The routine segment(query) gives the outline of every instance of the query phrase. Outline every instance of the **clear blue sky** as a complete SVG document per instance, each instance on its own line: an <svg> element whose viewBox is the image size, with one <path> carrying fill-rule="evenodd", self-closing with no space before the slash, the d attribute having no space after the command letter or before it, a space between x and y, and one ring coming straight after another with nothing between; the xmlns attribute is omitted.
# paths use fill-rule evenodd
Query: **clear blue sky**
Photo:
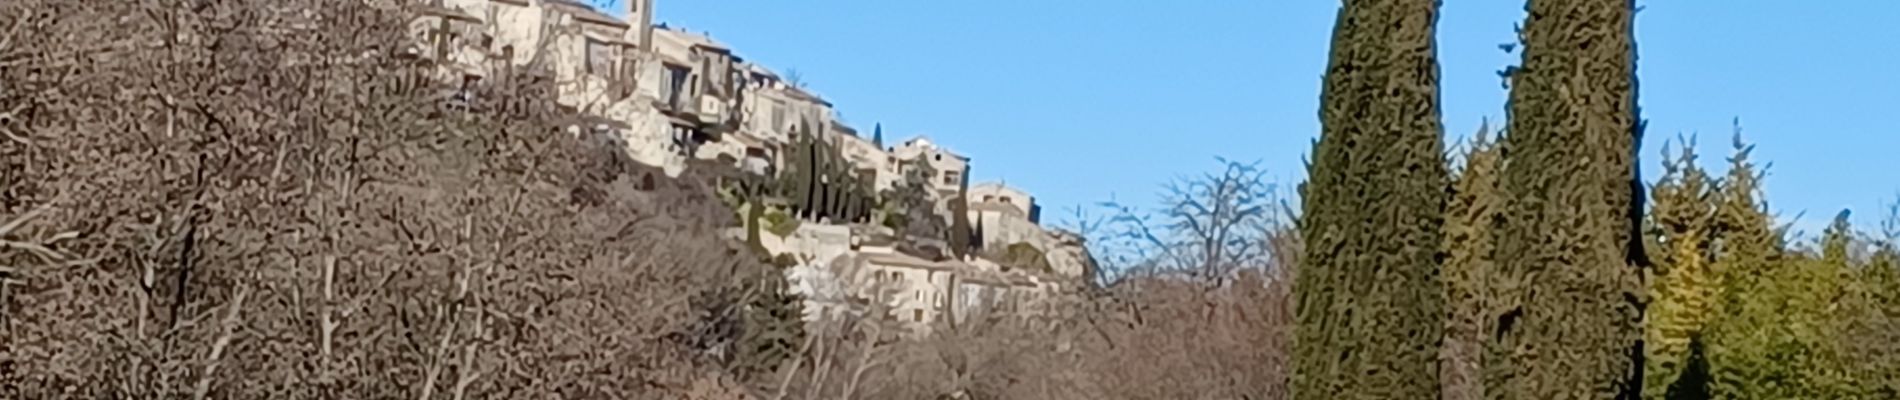
<svg viewBox="0 0 1900 400"><path fill-rule="evenodd" d="M881 121L888 141L924 133L974 158L974 176L980 180L1006 179L1037 194L1048 214L1111 197L1147 203L1163 181L1216 168L1213 156L1263 160L1289 186L1303 178L1302 160L1318 130L1318 91L1337 1L1188 0L1174 2L1050 0L874 1L864 0L658 0L656 21L708 32L747 58L781 71L796 70L864 132ZM1822 2L1681 0L1648 1L1637 22L1641 103L1650 128L1643 153L1645 174L1654 179L1662 140L1699 132L1705 163L1720 169L1728 152L1731 119L1740 117L1759 160L1774 163L1768 183L1770 205L1788 217L1807 212L1798 226L1813 233L1840 208L1853 208L1859 223L1872 223L1900 187L1900 89L1900 4L1890 0L1833 0ZM1522 0L1445 1L1438 32L1445 126L1455 138L1471 133L1485 117L1501 123L1505 95L1495 71L1516 61L1496 46L1512 40L1512 25L1522 19Z"/></svg>

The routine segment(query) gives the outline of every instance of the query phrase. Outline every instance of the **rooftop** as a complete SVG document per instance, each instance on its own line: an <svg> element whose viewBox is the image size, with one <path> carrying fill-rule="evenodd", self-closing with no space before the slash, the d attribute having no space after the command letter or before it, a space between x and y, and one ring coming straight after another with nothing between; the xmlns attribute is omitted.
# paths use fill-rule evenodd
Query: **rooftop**
<svg viewBox="0 0 1900 400"><path fill-rule="evenodd" d="M1025 216L1023 210L1011 204L996 202L973 202L968 205L970 210L977 211L988 211L999 212L1021 216Z"/></svg>
<svg viewBox="0 0 1900 400"><path fill-rule="evenodd" d="M965 269L962 263L954 261L939 262L927 260L917 257L901 253L864 253L860 255L864 261L882 266L907 267L935 271L952 271Z"/></svg>
<svg viewBox="0 0 1900 400"><path fill-rule="evenodd" d="M962 155L938 145L927 136L920 135L904 141L896 148L915 148L924 150L935 151L967 162L972 158Z"/></svg>
<svg viewBox="0 0 1900 400"><path fill-rule="evenodd" d="M482 23L480 18L466 11L459 8L455 8L438 5L424 5L419 8L418 12L424 15L434 16L477 23Z"/></svg>
<svg viewBox="0 0 1900 400"><path fill-rule="evenodd" d="M574 15L576 20L606 25L621 28L632 27L628 22L604 13L587 4L574 0L546 0L546 3L562 8Z"/></svg>
<svg viewBox="0 0 1900 400"><path fill-rule="evenodd" d="M672 27L665 24L660 24L654 28L656 40L663 38L679 41L688 46L729 53L732 48L717 41L705 34L692 32L680 27ZM562 1L572 1L570 0L558 0Z"/></svg>

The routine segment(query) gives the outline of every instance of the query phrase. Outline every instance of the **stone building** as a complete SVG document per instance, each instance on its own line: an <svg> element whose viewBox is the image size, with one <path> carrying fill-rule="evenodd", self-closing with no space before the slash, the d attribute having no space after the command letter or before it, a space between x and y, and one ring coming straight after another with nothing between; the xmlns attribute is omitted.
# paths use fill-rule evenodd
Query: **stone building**
<svg viewBox="0 0 1900 400"><path fill-rule="evenodd" d="M902 176L911 163L919 161L927 163L931 169L930 174L924 177L931 183L935 195L944 198L952 197L961 191L963 180L968 174L971 159L942 147L927 137L920 136L905 141L901 144L890 149L892 165L892 171L895 175Z"/></svg>
<svg viewBox="0 0 1900 400"><path fill-rule="evenodd" d="M633 161L658 167L673 176L694 165L725 165L768 177L783 169L787 147L804 136L834 144L862 179L870 180L879 193L897 187L913 165L929 165L928 192L940 215L951 218L951 201L965 195L970 200L970 218L983 226L984 242L1031 243L1047 254L1055 274L1008 269L986 258L898 252L893 233L881 226L804 221L787 235L763 234L761 243L772 255L791 254L799 263L786 271L792 289L805 297L808 320L863 311L865 301L885 301L887 316L923 334L936 324L961 318L979 308L1026 312L1068 278L1083 275L1086 254L1077 238L1040 228L1038 207L1027 192L997 184L979 184L964 194L972 160L922 136L886 148L860 136L854 127L840 121L831 101L761 65L746 62L733 49L704 33L653 22L654 0L628 0L616 16L574 0L434 0L409 25L417 40L405 54L435 65L441 81L454 83L452 106L476 108L511 100L479 98L480 88L519 78L548 84L560 108L581 116L564 126L570 134L601 136L623 147ZM904 238L913 244L937 238ZM731 233L743 239L743 229Z"/></svg>
<svg viewBox="0 0 1900 400"><path fill-rule="evenodd" d="M1027 191L997 182L987 182L971 185L968 217L977 227L978 240L983 247L995 250L1018 244L1030 245L1045 256L1053 273L1070 278L1092 276L1093 262L1087 254L1084 240L1080 235L1040 225L1040 207Z"/></svg>

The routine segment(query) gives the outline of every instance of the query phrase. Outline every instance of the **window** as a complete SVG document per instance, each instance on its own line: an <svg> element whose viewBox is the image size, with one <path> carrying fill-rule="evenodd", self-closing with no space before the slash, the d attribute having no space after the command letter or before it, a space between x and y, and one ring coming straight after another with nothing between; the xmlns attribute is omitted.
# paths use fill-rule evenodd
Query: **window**
<svg viewBox="0 0 1900 400"><path fill-rule="evenodd" d="M481 77L477 75L465 74L460 88L455 95L454 99L461 102L463 106L471 106L474 100L473 95L480 82Z"/></svg>
<svg viewBox="0 0 1900 400"><path fill-rule="evenodd" d="M450 54L450 50L460 42L460 31L454 21L443 19L433 31L436 49L435 54L436 59L440 60L445 58Z"/></svg>
<svg viewBox="0 0 1900 400"><path fill-rule="evenodd" d="M991 195L985 195L981 198L983 202L989 202L994 200L995 196Z"/></svg>
<svg viewBox="0 0 1900 400"><path fill-rule="evenodd" d="M639 79L639 70L638 59L632 55L636 54L631 47L622 48L622 53L624 56L620 61L621 70L619 75L620 81L624 83L630 92L637 87Z"/></svg>
<svg viewBox="0 0 1900 400"><path fill-rule="evenodd" d="M699 93L719 93L713 85L716 85L718 76L713 68L713 64L710 58L702 56L700 59L700 71L707 73L712 75L703 79L703 83L696 81L695 85ZM702 89L698 85L706 85Z"/></svg>
<svg viewBox="0 0 1900 400"><path fill-rule="evenodd" d="M706 74L707 89L702 92L723 98L730 98L736 88L735 79L736 74L728 68L732 65L724 54L708 52L703 63L704 67L702 71Z"/></svg>
<svg viewBox="0 0 1900 400"><path fill-rule="evenodd" d="M683 96L683 92L687 87L690 70L686 67L670 64L665 66L665 75L662 89L662 95L666 104L671 108L677 109L680 108Z"/></svg>
<svg viewBox="0 0 1900 400"><path fill-rule="evenodd" d="M944 184L949 185L955 185L960 183L960 171L945 171L943 180Z"/></svg>
<svg viewBox="0 0 1900 400"><path fill-rule="evenodd" d="M585 52L587 73L597 75L612 76L615 63L614 47L607 43L589 38L585 42Z"/></svg>
<svg viewBox="0 0 1900 400"><path fill-rule="evenodd" d="M924 311L921 309L914 309L913 312L913 322L922 322L924 318Z"/></svg>
<svg viewBox="0 0 1900 400"><path fill-rule="evenodd" d="M771 109L771 130L783 129L786 127L786 109L787 105L784 102L775 100L769 106Z"/></svg>

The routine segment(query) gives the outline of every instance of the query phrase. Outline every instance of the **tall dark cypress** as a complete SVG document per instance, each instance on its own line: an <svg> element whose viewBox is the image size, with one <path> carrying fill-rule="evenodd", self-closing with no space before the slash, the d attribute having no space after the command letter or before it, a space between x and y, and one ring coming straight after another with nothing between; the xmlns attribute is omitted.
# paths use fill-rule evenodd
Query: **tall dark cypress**
<svg viewBox="0 0 1900 400"><path fill-rule="evenodd" d="M1486 394L1491 399L1637 399L1641 393L1643 292L1639 270L1645 264L1639 235L1641 202L1635 160L1642 125L1637 113L1632 0L1530 0L1520 36L1524 46L1521 65L1510 77L1509 133L1505 140L1505 164L1500 183L1509 200L1499 238L1497 271L1492 282L1495 308L1494 335L1486 354Z"/></svg>
<svg viewBox="0 0 1900 400"><path fill-rule="evenodd" d="M972 230L968 214L968 197L969 169L967 165L960 174L962 178L957 194L950 201L951 224L947 241L951 247L952 252L958 257L962 257L971 254L975 245L971 239Z"/></svg>
<svg viewBox="0 0 1900 400"><path fill-rule="evenodd" d="M882 131L880 122L874 126L874 135L872 139L872 143L880 149L884 148Z"/></svg>
<svg viewBox="0 0 1900 400"><path fill-rule="evenodd" d="M1296 331L1291 388L1295 399L1382 399L1439 397L1438 345L1442 337L1445 297L1438 274L1448 179L1438 103L1438 71L1433 37L1439 4L1434 0L1345 0L1338 14L1321 101L1322 130L1303 190L1305 261L1296 281Z"/></svg>

